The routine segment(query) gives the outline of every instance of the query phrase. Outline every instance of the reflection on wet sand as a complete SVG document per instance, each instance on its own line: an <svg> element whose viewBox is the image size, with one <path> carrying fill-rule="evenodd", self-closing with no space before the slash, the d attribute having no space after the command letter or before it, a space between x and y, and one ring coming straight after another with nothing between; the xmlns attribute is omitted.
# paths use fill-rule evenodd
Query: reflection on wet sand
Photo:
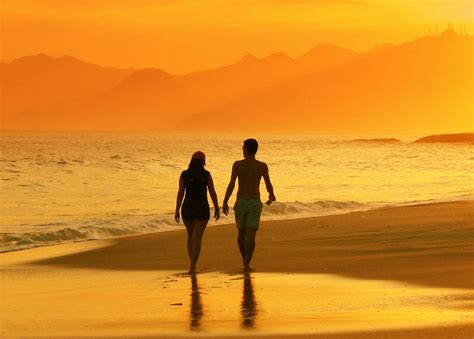
<svg viewBox="0 0 474 339"><path fill-rule="evenodd" d="M255 319L257 315L258 311L258 305L255 298L254 291L252 283L252 279L250 273L245 273L243 281L243 296L241 304L241 311L242 323L241 321L242 328L248 329L252 329L255 325Z"/></svg>
<svg viewBox="0 0 474 339"><path fill-rule="evenodd" d="M191 274L191 298L190 321L190 330L195 331L200 330L201 324L201 319L203 315L203 308L201 298L201 293L199 289L197 278L196 274Z"/></svg>

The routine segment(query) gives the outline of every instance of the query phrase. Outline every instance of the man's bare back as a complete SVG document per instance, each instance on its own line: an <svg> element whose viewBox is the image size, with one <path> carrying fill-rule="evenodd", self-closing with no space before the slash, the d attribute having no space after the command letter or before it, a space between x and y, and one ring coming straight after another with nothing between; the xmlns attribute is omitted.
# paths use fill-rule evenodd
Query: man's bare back
<svg viewBox="0 0 474 339"><path fill-rule="evenodd" d="M260 190L259 190L261 178L265 175L268 175L268 167L265 163L260 161L253 158L254 159L245 159L235 162L233 166L238 179L238 186L237 199L260 199Z"/></svg>

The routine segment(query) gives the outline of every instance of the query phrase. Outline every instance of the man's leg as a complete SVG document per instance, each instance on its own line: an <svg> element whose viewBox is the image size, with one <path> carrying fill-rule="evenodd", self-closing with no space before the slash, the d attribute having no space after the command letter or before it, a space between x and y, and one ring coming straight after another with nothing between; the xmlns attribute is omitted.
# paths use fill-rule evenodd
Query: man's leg
<svg viewBox="0 0 474 339"><path fill-rule="evenodd" d="M238 244L242 259L244 265L245 267L245 252L246 234L246 230L244 227L243 229L239 229L238 234Z"/></svg>
<svg viewBox="0 0 474 339"><path fill-rule="evenodd" d="M250 264L253 254L255 247L255 241L256 231L258 230L252 229L247 229L246 231L246 235L244 253L244 270L247 271L251 271Z"/></svg>

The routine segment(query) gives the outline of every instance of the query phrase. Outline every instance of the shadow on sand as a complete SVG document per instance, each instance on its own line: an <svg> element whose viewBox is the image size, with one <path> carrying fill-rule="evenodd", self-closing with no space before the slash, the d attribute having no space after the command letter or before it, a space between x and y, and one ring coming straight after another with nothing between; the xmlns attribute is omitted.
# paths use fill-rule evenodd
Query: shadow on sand
<svg viewBox="0 0 474 339"><path fill-rule="evenodd" d="M241 305L241 316L242 320L241 324L242 328L247 329L253 329L255 326L255 322L258 311L258 305L256 300L252 283L252 278L250 273L245 273L243 281L243 295Z"/></svg>
<svg viewBox="0 0 474 339"><path fill-rule="evenodd" d="M191 274L191 298L190 321L190 331L199 331L201 327L201 320L203 316L203 306L201 298L201 291L200 291L196 274Z"/></svg>

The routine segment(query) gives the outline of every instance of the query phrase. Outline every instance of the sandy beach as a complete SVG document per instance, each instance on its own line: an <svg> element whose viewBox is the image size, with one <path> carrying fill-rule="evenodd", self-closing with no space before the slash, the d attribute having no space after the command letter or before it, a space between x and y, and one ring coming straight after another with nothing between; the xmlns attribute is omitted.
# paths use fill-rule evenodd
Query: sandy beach
<svg viewBox="0 0 474 339"><path fill-rule="evenodd" d="M1 337L58 337L213 336L310 336L328 338L471 338L474 334L474 278L473 273L474 201L407 206L321 217L263 222L259 231L253 265L258 271L247 275L242 274L234 225L208 227L205 234L199 265L204 271L194 277L184 274L188 264L184 230L52 246L0 254L2 278L1 287Z"/></svg>

